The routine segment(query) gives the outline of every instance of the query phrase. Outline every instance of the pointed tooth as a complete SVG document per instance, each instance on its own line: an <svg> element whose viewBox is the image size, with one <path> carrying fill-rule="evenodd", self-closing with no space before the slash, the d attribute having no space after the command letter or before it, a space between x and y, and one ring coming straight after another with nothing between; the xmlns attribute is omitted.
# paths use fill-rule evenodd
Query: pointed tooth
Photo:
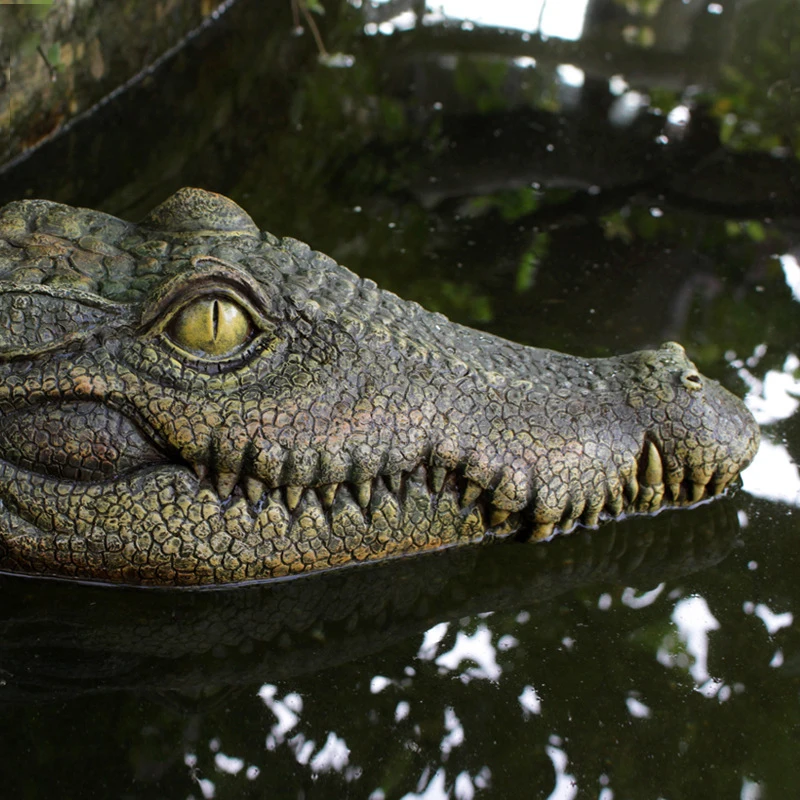
<svg viewBox="0 0 800 800"><path fill-rule="evenodd" d="M624 489L625 494L630 504L634 503L640 492L639 482L637 478L634 474Z"/></svg>
<svg viewBox="0 0 800 800"><path fill-rule="evenodd" d="M397 495L401 492L402 484L402 477L401 473L394 473L392 474L386 475L386 482L391 492Z"/></svg>
<svg viewBox="0 0 800 800"><path fill-rule="evenodd" d="M606 505L610 514L614 517L619 517L622 513L624 504L621 489L618 485L615 489L610 491Z"/></svg>
<svg viewBox="0 0 800 800"><path fill-rule="evenodd" d="M663 483L663 467L661 459L657 449L653 443L649 441L647 443L647 461L645 471L645 482L652 487Z"/></svg>
<svg viewBox="0 0 800 800"><path fill-rule="evenodd" d="M265 484L261 481L251 476L247 476L244 481L244 488L246 496L251 505L256 505L261 499L265 490Z"/></svg>
<svg viewBox="0 0 800 800"><path fill-rule="evenodd" d="M577 523L577 518L571 516L562 522L560 525L561 530L565 533L570 532L574 528Z"/></svg>
<svg viewBox="0 0 800 800"><path fill-rule="evenodd" d="M358 503L362 508L366 508L369 504L371 497L372 489L372 485L371 481L364 481L355 484L355 496Z"/></svg>
<svg viewBox="0 0 800 800"><path fill-rule="evenodd" d="M732 479L732 476L721 476L710 482L710 494L715 496L723 493L728 486Z"/></svg>
<svg viewBox="0 0 800 800"><path fill-rule="evenodd" d="M427 480L427 472L424 466L420 463L409 475L409 480L421 484L425 484Z"/></svg>
<svg viewBox="0 0 800 800"><path fill-rule="evenodd" d="M490 527L495 527L505 522L511 514L511 511L497 508L493 508L490 517Z"/></svg>
<svg viewBox="0 0 800 800"><path fill-rule="evenodd" d="M216 487L218 496L223 500L227 499L231 494L238 480L238 474L234 472L220 471L216 477Z"/></svg>
<svg viewBox="0 0 800 800"><path fill-rule="evenodd" d="M604 499L601 495L591 497L584 510L582 518L583 524L588 527L595 527L598 523L600 514L604 505Z"/></svg>
<svg viewBox="0 0 800 800"><path fill-rule="evenodd" d="M588 527L594 527L598 524L601 507L586 508L588 509L584 512L583 520L583 524Z"/></svg>
<svg viewBox="0 0 800 800"><path fill-rule="evenodd" d="M299 504L304 490L302 486L294 485L288 485L286 488L286 504L289 511L293 512Z"/></svg>
<svg viewBox="0 0 800 800"><path fill-rule="evenodd" d="M554 523L550 522L548 523L539 523L535 524L532 531L531 540L534 541L541 541L548 538L552 535L555 525Z"/></svg>
<svg viewBox="0 0 800 800"><path fill-rule="evenodd" d="M680 498L681 486L680 481L671 481L667 484L669 493L673 502L678 502Z"/></svg>
<svg viewBox="0 0 800 800"><path fill-rule="evenodd" d="M319 491L321 502L324 508L330 508L333 504L339 484L337 483L331 483L320 487Z"/></svg>
<svg viewBox="0 0 800 800"><path fill-rule="evenodd" d="M430 471L432 489L434 493L440 493L443 488L446 476L446 469L441 466L433 466Z"/></svg>
<svg viewBox="0 0 800 800"><path fill-rule="evenodd" d="M692 491L691 502L693 503L698 502L704 497L705 493L705 485L701 483L697 482L692 482Z"/></svg>
<svg viewBox="0 0 800 800"><path fill-rule="evenodd" d="M199 481L203 481L207 478L209 470L207 465L201 463L197 463L193 465L194 471Z"/></svg>
<svg viewBox="0 0 800 800"><path fill-rule="evenodd" d="M477 500L482 492L482 487L476 483L468 479L462 498L461 505L464 507L474 504Z"/></svg>

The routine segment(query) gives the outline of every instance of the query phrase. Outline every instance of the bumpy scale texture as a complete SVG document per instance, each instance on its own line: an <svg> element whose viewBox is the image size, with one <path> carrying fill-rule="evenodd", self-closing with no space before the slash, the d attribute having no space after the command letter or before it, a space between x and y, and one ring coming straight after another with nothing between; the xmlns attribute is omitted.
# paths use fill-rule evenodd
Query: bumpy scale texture
<svg viewBox="0 0 800 800"><path fill-rule="evenodd" d="M586 359L519 345L464 327L386 292L297 241L262 233L244 211L223 196L183 188L136 225L100 213L37 200L12 203L0 210L0 570L117 582L164 585L220 584L272 578L510 535L535 540L610 517L696 502L723 491L755 454L759 429L740 400L699 373L678 344L608 359Z"/></svg>

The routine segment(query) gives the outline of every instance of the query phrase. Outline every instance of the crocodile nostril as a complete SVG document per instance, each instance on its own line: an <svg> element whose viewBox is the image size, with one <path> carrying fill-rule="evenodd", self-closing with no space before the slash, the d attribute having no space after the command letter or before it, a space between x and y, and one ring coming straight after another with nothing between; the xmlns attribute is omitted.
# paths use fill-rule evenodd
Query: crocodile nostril
<svg viewBox="0 0 800 800"><path fill-rule="evenodd" d="M681 375L681 382L685 388L691 391L695 391L701 389L703 385L702 377L700 375L696 370L685 370Z"/></svg>

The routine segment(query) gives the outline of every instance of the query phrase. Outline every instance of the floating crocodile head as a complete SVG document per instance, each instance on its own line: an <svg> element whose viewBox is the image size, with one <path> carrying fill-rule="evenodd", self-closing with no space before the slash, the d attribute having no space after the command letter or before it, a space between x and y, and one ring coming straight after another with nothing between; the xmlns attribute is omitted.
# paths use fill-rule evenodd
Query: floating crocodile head
<svg viewBox="0 0 800 800"><path fill-rule="evenodd" d="M0 569L107 581L167 585L219 584L275 577L509 535L533 540L628 512L696 502L723 491L756 452L759 429L742 403L718 384L701 376L678 344L608 359L587 359L526 347L460 326L376 287L299 242L262 233L240 208L220 195L184 188L134 226L103 213L41 201L14 202L0 211Z"/></svg>

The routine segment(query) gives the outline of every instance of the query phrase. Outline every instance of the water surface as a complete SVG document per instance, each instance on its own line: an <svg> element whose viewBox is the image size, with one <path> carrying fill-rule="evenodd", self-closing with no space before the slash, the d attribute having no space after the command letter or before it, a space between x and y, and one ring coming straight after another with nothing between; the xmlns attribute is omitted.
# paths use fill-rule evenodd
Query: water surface
<svg viewBox="0 0 800 800"><path fill-rule="evenodd" d="M3 576L0 580L0 777L8 797L135 798L598 798L756 798L796 796L800 783L796 754L800 743L800 530L800 233L800 123L796 115L799 11L789 0L705 3L588 3L559 18L553 1L537 14L497 17L508 3L483 4L482 20L465 4L383 3L328 3L318 25L328 56L320 59L312 35L293 36L289 4L240 0L213 26L155 72L0 177L0 201L36 195L137 219L183 184L228 193L272 233L300 238L382 285L458 320L516 340L596 357L680 339L701 369L747 399L763 428L764 443L738 494L696 508L629 520L539 545L471 548L258 587L199 593L113 589Z"/></svg>

